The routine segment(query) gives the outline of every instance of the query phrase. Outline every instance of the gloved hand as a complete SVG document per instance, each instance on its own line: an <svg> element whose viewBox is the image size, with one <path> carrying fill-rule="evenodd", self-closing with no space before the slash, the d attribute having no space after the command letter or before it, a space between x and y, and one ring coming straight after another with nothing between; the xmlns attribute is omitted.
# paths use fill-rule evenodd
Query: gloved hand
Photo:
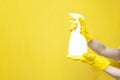
<svg viewBox="0 0 120 80"><path fill-rule="evenodd" d="M70 16L70 22L71 24L70 31L74 30L77 26L79 22L81 25L81 29L80 33L86 38L87 42L90 42L92 40L92 36L86 31L85 21L83 16L82 15L78 17L78 22L75 18L74 20L74 17Z"/></svg>
<svg viewBox="0 0 120 80"><path fill-rule="evenodd" d="M110 63L104 56L100 56L96 54L88 53L84 53L82 56L72 57L73 58L67 57L74 60L80 60L93 66L94 66L99 69L102 70L106 69L110 64Z"/></svg>
<svg viewBox="0 0 120 80"><path fill-rule="evenodd" d="M81 32L80 33L86 38L87 42L90 42L92 40L92 36L88 33L86 29L85 20L83 18L79 17L78 19L81 24Z"/></svg>

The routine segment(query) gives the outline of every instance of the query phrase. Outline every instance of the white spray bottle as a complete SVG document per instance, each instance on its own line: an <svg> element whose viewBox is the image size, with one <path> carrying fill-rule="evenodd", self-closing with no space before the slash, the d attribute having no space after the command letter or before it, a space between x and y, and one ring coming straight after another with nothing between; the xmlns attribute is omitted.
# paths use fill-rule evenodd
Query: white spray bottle
<svg viewBox="0 0 120 80"><path fill-rule="evenodd" d="M81 29L81 25L79 21L78 20L78 18L83 18L84 20L84 17L82 15L74 13L70 13L69 15L71 16L76 20L79 22L77 26L74 30L72 30L70 38L70 40L68 48L68 56L67 57L75 59L78 59L83 53L87 53L88 49L87 42L84 36L80 33Z"/></svg>

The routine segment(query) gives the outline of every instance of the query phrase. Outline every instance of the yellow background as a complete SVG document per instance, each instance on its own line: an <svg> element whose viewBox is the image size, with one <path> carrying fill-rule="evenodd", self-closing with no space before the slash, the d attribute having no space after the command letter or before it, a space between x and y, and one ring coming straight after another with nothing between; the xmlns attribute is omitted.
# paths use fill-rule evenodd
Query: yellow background
<svg viewBox="0 0 120 80"><path fill-rule="evenodd" d="M119 38L120 31L119 33L120 27L120 0L0 0L0 80L114 80L113 78L108 75L107 74L79 61L74 61L70 60L65 57L67 53L69 38L70 34L68 31L69 23L68 25L69 18L68 14L71 12L82 13L85 17L88 31L98 40L107 46L112 47L116 47L120 46L120 36Z"/></svg>

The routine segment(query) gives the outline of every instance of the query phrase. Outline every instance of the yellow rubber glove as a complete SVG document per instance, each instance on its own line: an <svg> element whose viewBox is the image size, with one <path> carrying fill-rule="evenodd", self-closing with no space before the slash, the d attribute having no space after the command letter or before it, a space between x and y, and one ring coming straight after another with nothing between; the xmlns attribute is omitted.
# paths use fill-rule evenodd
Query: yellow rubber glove
<svg viewBox="0 0 120 80"><path fill-rule="evenodd" d="M80 60L93 66L94 66L99 69L102 70L106 69L110 64L110 62L103 56L98 55L96 54L88 53L84 53L83 55L76 58L73 58L67 57L74 60Z"/></svg>
<svg viewBox="0 0 120 80"><path fill-rule="evenodd" d="M92 39L91 35L86 31L85 21L83 16L82 15L78 17L78 21L79 20L78 22L74 17L70 16L70 21L71 25L69 30L71 31L75 29L77 26L79 22L81 25L81 32L80 33L86 38L87 42L90 42Z"/></svg>
<svg viewBox="0 0 120 80"><path fill-rule="evenodd" d="M86 38L87 42L90 42L92 40L92 36L88 33L86 29L85 20L83 18L79 17L78 19L81 24L81 32L80 33Z"/></svg>

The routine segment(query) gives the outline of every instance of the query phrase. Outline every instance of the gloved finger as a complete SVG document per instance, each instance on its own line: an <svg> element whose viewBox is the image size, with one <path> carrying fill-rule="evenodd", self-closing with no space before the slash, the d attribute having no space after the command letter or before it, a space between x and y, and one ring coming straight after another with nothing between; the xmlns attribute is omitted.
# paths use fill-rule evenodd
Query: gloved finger
<svg viewBox="0 0 120 80"><path fill-rule="evenodd" d="M86 53L81 56L84 56L87 60L91 61L95 59L96 58L96 54L88 53Z"/></svg>

